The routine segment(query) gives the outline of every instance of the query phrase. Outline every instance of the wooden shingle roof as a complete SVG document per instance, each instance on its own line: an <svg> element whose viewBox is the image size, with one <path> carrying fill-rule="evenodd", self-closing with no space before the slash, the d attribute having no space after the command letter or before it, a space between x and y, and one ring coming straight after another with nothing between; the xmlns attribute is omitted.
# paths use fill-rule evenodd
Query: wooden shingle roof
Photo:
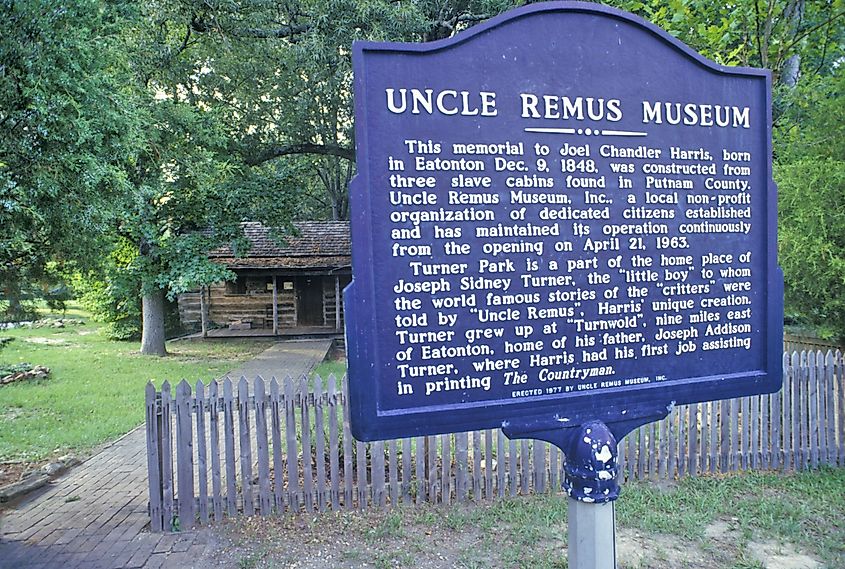
<svg viewBox="0 0 845 569"><path fill-rule="evenodd" d="M245 236L251 241L251 250L243 257L235 257L230 246L225 246L212 251L208 257L233 269L267 269L272 268L295 269L335 269L349 266L351 262L351 249L349 221L300 221L294 223L298 234L286 236L283 243L278 242L270 235L270 229L257 222L248 222L243 225Z"/></svg>

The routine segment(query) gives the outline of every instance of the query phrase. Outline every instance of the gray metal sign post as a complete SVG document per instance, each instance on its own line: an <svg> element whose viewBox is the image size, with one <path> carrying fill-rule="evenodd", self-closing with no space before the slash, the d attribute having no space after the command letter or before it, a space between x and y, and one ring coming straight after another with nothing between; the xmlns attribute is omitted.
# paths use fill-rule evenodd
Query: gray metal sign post
<svg viewBox="0 0 845 569"><path fill-rule="evenodd" d="M600 504L592 504L581 502L573 498L569 498L568 515L568 565L570 569L616 569L615 518L615 506L614 501Z"/></svg>
<svg viewBox="0 0 845 569"><path fill-rule="evenodd" d="M611 423L613 429L601 420L589 420L572 427L564 426L567 421L561 421L560 428L544 429L542 424L531 422L509 423L502 428L508 438L533 438L547 441L561 448L565 455L563 488L568 496L568 559L570 569L616 569L615 520L615 500L619 497L617 440L614 429L623 436L639 422L663 419L668 413L668 408L654 408L636 422L606 414L606 419L617 419Z"/></svg>
<svg viewBox="0 0 845 569"><path fill-rule="evenodd" d="M570 569L616 569L615 524L615 500L618 496L617 441L602 422L590 422L579 429L580 439L576 440L574 449L570 447L566 460L566 475L564 485L569 496L568 504L568 553Z"/></svg>

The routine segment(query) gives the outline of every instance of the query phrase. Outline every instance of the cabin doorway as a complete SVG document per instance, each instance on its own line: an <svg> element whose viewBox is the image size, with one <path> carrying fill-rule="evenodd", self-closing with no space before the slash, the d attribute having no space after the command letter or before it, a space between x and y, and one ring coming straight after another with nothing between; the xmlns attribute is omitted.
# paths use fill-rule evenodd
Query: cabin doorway
<svg viewBox="0 0 845 569"><path fill-rule="evenodd" d="M322 282L321 277L301 277L296 279L296 283L297 321L299 326L322 326L325 324L324 320L323 299Z"/></svg>

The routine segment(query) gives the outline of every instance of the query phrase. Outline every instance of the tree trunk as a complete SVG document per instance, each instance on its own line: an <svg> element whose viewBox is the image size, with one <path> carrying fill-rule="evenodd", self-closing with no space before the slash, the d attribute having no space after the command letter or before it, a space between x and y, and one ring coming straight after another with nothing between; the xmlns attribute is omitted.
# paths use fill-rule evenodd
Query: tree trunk
<svg viewBox="0 0 845 569"><path fill-rule="evenodd" d="M781 75L781 82L792 89L796 86L799 79L801 58L800 54L800 50L796 48L795 53L788 58L784 63ZM798 34L804 13L804 0L797 0L792 7L791 12L787 11L790 23L790 30L793 37Z"/></svg>
<svg viewBox="0 0 845 569"><path fill-rule="evenodd" d="M164 290L156 289L152 292L144 293L142 297L142 326L141 353L147 355L163 356L167 355L165 344L165 322L164 311L165 303Z"/></svg>
<svg viewBox="0 0 845 569"><path fill-rule="evenodd" d="M35 318L35 314L30 314L24 307L21 301L22 293L18 282L13 277L5 281L3 288L3 292L8 304L4 314L5 319L14 322L23 321L29 318Z"/></svg>
<svg viewBox="0 0 845 569"><path fill-rule="evenodd" d="M201 326L202 338L208 338L208 313L209 309L206 297L208 293L208 287L202 286L200 289L200 304ZM210 299L210 293L209 295L209 301Z"/></svg>
<svg viewBox="0 0 845 569"><path fill-rule="evenodd" d="M6 315L10 321L19 321L25 319L23 307L20 300L20 297L17 292L7 289L6 294L6 298L8 302L8 306L6 310Z"/></svg>

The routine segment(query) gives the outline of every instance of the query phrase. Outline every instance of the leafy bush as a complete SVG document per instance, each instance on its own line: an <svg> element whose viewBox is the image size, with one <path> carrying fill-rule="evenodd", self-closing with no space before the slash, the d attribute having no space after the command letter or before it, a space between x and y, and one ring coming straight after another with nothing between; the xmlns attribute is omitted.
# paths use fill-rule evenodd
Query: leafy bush
<svg viewBox="0 0 845 569"><path fill-rule="evenodd" d="M72 286L81 305L90 312L94 320L105 324L103 331L108 338L116 340L140 340L142 330L141 280L133 261L136 255L130 244L124 241L105 260L100 271L84 273L77 272L71 276ZM176 301L166 301L165 312L166 335L171 338L181 332Z"/></svg>
<svg viewBox="0 0 845 569"><path fill-rule="evenodd" d="M797 312L817 327L821 337L845 337L845 211L840 203L845 193L845 162L827 159L805 159L778 167L780 220L779 245L780 262L785 274L785 300L788 312Z"/></svg>
<svg viewBox="0 0 845 569"><path fill-rule="evenodd" d="M779 258L784 271L786 312L817 328L818 334L825 338L845 338L845 210L842 203L845 195L845 66L840 66L834 75L809 81L789 94L789 105L776 134L778 157L774 173L779 189Z"/></svg>
<svg viewBox="0 0 845 569"><path fill-rule="evenodd" d="M77 299L84 308L90 312L94 320L105 324L103 329L106 336L111 339L120 340L135 340L141 337L141 326L140 285L134 294L109 277L99 277L91 274L84 276L79 274L74 280L74 289L77 293Z"/></svg>

